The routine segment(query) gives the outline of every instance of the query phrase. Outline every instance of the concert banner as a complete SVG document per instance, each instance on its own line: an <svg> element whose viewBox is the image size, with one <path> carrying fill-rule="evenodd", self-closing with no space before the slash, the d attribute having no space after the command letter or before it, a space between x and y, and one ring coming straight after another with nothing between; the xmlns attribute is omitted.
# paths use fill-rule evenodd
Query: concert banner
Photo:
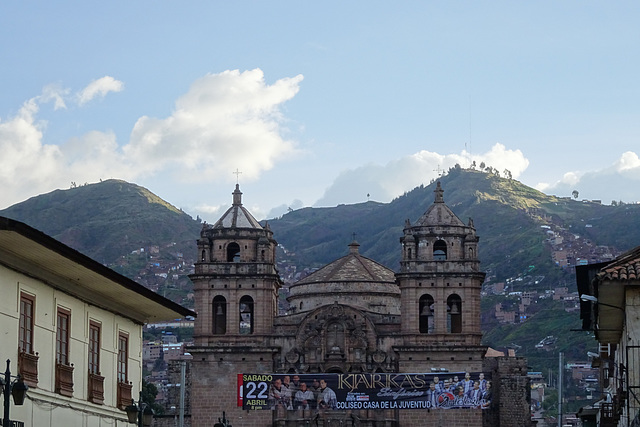
<svg viewBox="0 0 640 427"><path fill-rule="evenodd" d="M389 409L423 409L488 408L491 401L491 380L482 373L447 372L439 373L349 373L343 374L333 373L311 374L238 374L239 404L246 410L328 410Z"/></svg>

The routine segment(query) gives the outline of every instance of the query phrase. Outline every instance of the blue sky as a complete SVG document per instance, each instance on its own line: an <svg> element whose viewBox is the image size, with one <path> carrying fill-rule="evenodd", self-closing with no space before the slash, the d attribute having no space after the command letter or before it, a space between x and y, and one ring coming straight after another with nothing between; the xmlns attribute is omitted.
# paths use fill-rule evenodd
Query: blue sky
<svg viewBox="0 0 640 427"><path fill-rule="evenodd" d="M230 201L238 170L245 203L259 219L280 214L288 207L325 206L374 200L385 202L437 176L437 169L483 162L501 171L508 168L519 181L548 193L568 197L575 188L584 199L640 201L640 54L640 4L636 2L554 1L522 2L429 2L324 1L218 2L213 1L39 2L0 3L0 189L0 209L54 189L117 177L144 186L194 216L214 222Z"/></svg>

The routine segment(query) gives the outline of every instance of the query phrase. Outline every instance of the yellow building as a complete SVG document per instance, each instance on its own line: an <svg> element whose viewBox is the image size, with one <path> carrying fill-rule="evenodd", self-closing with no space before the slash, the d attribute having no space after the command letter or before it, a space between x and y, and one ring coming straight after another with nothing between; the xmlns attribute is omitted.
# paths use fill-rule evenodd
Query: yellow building
<svg viewBox="0 0 640 427"><path fill-rule="evenodd" d="M18 407L11 402L11 419L26 426L76 426L80 427L129 426L124 408L131 403L133 397L137 402L142 385L142 331L144 323L166 321L196 314L168 300L24 223L0 217L0 333L2 337L0 361L9 360L12 375L20 374L29 388L24 405Z"/></svg>

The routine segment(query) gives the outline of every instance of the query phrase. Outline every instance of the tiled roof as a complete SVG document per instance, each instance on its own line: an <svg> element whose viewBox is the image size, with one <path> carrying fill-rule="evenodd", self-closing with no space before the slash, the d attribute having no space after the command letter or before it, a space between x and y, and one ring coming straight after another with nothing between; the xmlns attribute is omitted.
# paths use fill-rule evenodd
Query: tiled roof
<svg viewBox="0 0 640 427"><path fill-rule="evenodd" d="M325 266L296 283L298 284L319 283L352 281L363 282L395 282L395 275L393 271L382 265L374 261L359 254L357 250L358 244L354 242L350 245L351 251L349 254Z"/></svg>
<svg viewBox="0 0 640 427"><path fill-rule="evenodd" d="M256 219L251 214L247 209L242 206L233 205L223 215L213 226L215 228L219 227L228 228L251 228L262 229L262 227Z"/></svg>
<svg viewBox="0 0 640 427"><path fill-rule="evenodd" d="M417 221L415 226L452 225L459 226L464 226L464 224L444 202L443 195L444 191L441 187L440 181L438 181L434 191L435 195L435 201Z"/></svg>
<svg viewBox="0 0 640 427"><path fill-rule="evenodd" d="M598 280L625 281L640 280L640 246L622 255L610 264L603 268L597 276Z"/></svg>
<svg viewBox="0 0 640 427"><path fill-rule="evenodd" d="M242 194L237 183L235 190L233 193L233 204L212 227L215 228L247 228L262 229L262 227L256 219L251 214L247 209L242 206Z"/></svg>

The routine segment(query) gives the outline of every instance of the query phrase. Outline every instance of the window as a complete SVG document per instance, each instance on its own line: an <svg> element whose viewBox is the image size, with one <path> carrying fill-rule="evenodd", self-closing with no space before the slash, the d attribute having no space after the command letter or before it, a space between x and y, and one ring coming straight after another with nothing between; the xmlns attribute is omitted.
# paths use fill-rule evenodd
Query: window
<svg viewBox="0 0 640 427"><path fill-rule="evenodd" d="M20 292L19 317L18 346L18 370L24 381L30 387L37 387L38 381L38 364L39 356L35 353L33 339L34 335L35 315L35 296Z"/></svg>
<svg viewBox="0 0 640 427"><path fill-rule="evenodd" d="M56 341L56 363L64 365L69 365L69 343L70 311L58 307L57 316Z"/></svg>
<svg viewBox="0 0 640 427"><path fill-rule="evenodd" d="M120 332L118 336L117 370L117 405L120 409L124 409L131 404L132 398L132 385L128 381L128 333Z"/></svg>
<svg viewBox="0 0 640 427"><path fill-rule="evenodd" d="M91 321L89 328L89 373L91 374L100 375L100 338L101 326L97 322Z"/></svg>
<svg viewBox="0 0 640 427"><path fill-rule="evenodd" d="M434 300L432 296L428 294L420 296L419 303L419 329L420 333L434 333L434 314L433 312Z"/></svg>
<svg viewBox="0 0 640 427"><path fill-rule="evenodd" d="M433 250L433 259L438 261L442 260L443 261L447 259L447 247L446 243L442 240L439 240L434 243Z"/></svg>
<svg viewBox="0 0 640 427"><path fill-rule="evenodd" d="M239 307L240 315L239 334L253 334L254 318L254 304L253 299L249 296L244 295L240 300Z"/></svg>
<svg viewBox="0 0 640 427"><path fill-rule="evenodd" d="M19 337L19 348L20 352L31 354L34 354L33 345L34 314L35 302L35 297L21 292L20 299Z"/></svg>
<svg viewBox="0 0 640 427"><path fill-rule="evenodd" d="M69 356L70 319L71 311L62 308L58 308L56 322L56 352L55 387L55 392L65 396L72 397L73 393L73 366L70 365Z"/></svg>
<svg viewBox="0 0 640 427"><path fill-rule="evenodd" d="M117 374L118 382L126 383L128 380L128 368L127 364L128 360L128 337L125 333L120 333L118 341L118 359Z"/></svg>
<svg viewBox="0 0 640 427"><path fill-rule="evenodd" d="M232 242L227 247L227 262L239 262L240 260L240 247L238 243Z"/></svg>
<svg viewBox="0 0 640 427"><path fill-rule="evenodd" d="M213 312L213 321L212 330L213 334L218 335L222 335L226 333L226 300L223 296L217 295L219 296L214 297L212 306Z"/></svg>
<svg viewBox="0 0 640 427"><path fill-rule="evenodd" d="M100 374L100 359L101 337L101 325L94 321L90 321L89 326L89 357L88 394L88 400L93 403L102 405L104 402L104 378Z"/></svg>

